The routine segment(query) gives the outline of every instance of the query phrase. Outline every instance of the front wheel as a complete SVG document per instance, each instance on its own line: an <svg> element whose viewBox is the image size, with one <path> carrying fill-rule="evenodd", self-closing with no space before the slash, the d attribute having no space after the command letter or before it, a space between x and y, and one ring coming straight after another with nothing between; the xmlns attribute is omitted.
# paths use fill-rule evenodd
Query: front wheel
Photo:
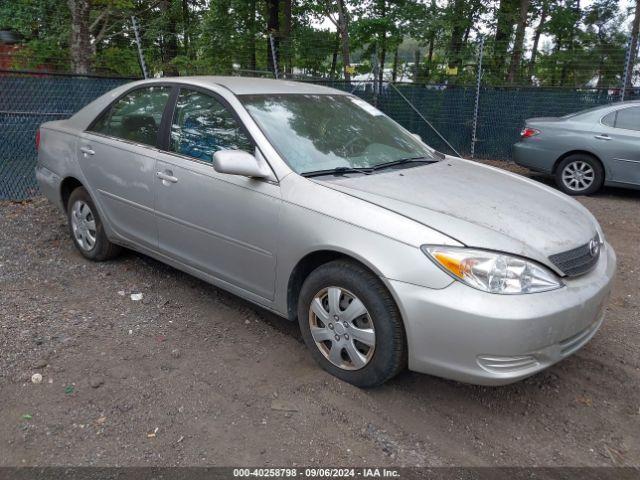
<svg viewBox="0 0 640 480"><path fill-rule="evenodd" d="M359 387L371 387L380 385L400 372L406 366L406 351L404 331L400 314L392 297L377 276L353 262L338 260L323 265L312 272L302 286L298 304L298 319L303 338L312 355L322 368L338 378Z"/></svg>
<svg viewBox="0 0 640 480"><path fill-rule="evenodd" d="M604 183L604 172L602 166L598 160L590 156L582 154L575 154L567 157L559 164L556 170L555 179L558 186L566 193L570 195L589 195L598 191Z"/></svg>

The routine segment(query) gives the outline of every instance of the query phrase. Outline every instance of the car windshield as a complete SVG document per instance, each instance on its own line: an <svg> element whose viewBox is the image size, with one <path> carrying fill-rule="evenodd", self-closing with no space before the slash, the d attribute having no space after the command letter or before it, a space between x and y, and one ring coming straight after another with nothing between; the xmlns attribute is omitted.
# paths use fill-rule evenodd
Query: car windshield
<svg viewBox="0 0 640 480"><path fill-rule="evenodd" d="M241 97L244 106L291 168L299 174L330 170L366 169L393 162L422 159L433 160L437 159L428 147L381 112L366 102L352 95L285 94L281 95L246 95Z"/></svg>

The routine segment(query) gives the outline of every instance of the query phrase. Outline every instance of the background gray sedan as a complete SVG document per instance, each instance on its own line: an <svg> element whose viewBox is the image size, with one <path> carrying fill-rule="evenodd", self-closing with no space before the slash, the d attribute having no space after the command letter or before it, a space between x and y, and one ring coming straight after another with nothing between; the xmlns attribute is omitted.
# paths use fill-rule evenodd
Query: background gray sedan
<svg viewBox="0 0 640 480"><path fill-rule="evenodd" d="M552 174L558 186L566 193L572 195L585 195L594 193L604 185L632 188L640 188L640 102L634 101L599 107L560 117L545 117L528 119L522 132L520 141L514 145L513 157L515 162L534 171Z"/></svg>

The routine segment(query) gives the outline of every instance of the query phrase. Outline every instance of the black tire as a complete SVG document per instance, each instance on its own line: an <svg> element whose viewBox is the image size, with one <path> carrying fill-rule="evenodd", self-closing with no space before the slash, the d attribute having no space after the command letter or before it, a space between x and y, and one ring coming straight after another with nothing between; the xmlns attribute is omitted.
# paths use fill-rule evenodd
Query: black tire
<svg viewBox="0 0 640 480"><path fill-rule="evenodd" d="M70 234L75 246L84 257L93 261L105 261L115 257L121 252L121 247L110 242L104 232L104 228L94 203L89 194L84 187L77 187L70 195L67 205L67 214ZM78 202L84 202L90 209L90 217L95 223L95 230L92 230L96 242L90 248L86 248L82 246L80 241L74 231L72 218L74 206Z"/></svg>
<svg viewBox="0 0 640 480"><path fill-rule="evenodd" d="M392 296L378 277L357 263L346 260L336 260L320 266L309 275L302 286L298 303L298 320L303 338L312 355L324 370L346 382L362 388L378 386L395 376L406 367L406 345L404 329L400 313ZM362 368L355 370L347 370L333 364L321 351L311 334L310 317L311 302L318 293L330 287L338 287L352 293L364 304L375 330L375 347L369 361Z"/></svg>
<svg viewBox="0 0 640 480"><path fill-rule="evenodd" d="M558 165L555 172L555 181L558 187L565 193L569 195L590 195L600 190L604 182L604 170L599 160L587 154L573 154L562 160ZM575 184L572 186L565 181L565 170L585 163L592 170L593 174L591 183L585 188L581 188Z"/></svg>

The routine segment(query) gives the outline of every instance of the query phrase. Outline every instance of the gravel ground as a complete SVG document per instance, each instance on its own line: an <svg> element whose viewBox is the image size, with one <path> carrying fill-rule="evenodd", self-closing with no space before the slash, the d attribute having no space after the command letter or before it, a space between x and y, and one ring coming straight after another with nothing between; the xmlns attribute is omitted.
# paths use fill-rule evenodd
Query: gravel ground
<svg viewBox="0 0 640 480"><path fill-rule="evenodd" d="M41 198L22 204L0 203L0 465L265 465L293 466L544 465L604 466L640 464L640 219L640 192L609 189L597 196L578 199L596 215L618 254L619 269L605 325L585 348L556 366L525 381L501 388L478 387L407 372L377 390L361 390L336 380L318 368L306 351L296 326L234 296L144 256L128 252L115 261L98 264L85 261L73 248L63 216ZM30 377L41 373L43 382L34 385ZM131 301L131 293L143 293L142 301Z"/></svg>

